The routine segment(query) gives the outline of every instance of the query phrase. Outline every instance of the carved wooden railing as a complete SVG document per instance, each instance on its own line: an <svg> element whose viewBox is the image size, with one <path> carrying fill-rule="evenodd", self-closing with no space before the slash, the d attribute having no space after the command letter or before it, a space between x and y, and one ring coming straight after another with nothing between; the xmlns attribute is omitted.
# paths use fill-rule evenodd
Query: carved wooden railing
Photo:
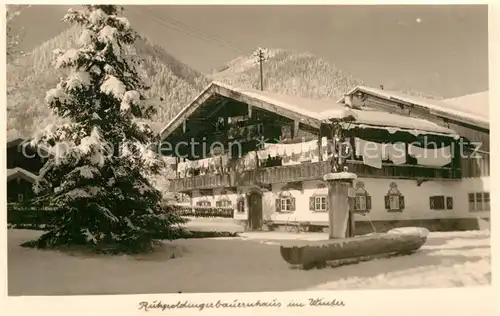
<svg viewBox="0 0 500 316"><path fill-rule="evenodd" d="M187 191L197 189L204 189L245 186L257 184L263 184L282 183L322 179L324 175L331 170L331 161L321 161L323 162L305 163L295 165L261 168L239 172L232 172L224 174L218 174L198 176L188 178L174 179L170 181L171 191ZM360 161L351 160L346 163L349 171L354 173L361 177L426 180L460 179L460 170L455 170L448 167L430 167L414 165L401 165L383 164L381 169L371 167L364 164Z"/></svg>
<svg viewBox="0 0 500 316"><path fill-rule="evenodd" d="M210 175L194 176L194 177L174 179L170 180L170 190L174 192L184 191L188 190L197 189L211 189L216 188L231 187L230 174L212 174Z"/></svg>

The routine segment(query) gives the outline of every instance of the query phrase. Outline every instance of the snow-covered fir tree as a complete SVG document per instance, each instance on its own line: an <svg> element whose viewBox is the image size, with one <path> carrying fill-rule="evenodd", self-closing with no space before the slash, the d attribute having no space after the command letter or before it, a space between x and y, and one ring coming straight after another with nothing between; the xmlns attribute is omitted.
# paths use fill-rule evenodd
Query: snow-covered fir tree
<svg viewBox="0 0 500 316"><path fill-rule="evenodd" d="M130 58L123 54L123 47L134 43L137 35L131 28L127 19L119 15L122 9L113 5L86 5L79 11L69 10L63 20L82 27L79 47L56 52L55 67L67 69L69 74L54 88L48 91L45 100L55 114L69 120L67 124L49 126L38 133L32 141L33 145L48 147L52 155L41 171L39 180L34 187L40 202L56 207L59 215L54 223L54 228L40 237L34 244L39 247L49 247L76 244L95 246L112 244L124 251L143 251L151 248L154 239L160 236L173 238L181 229L179 224L186 222L171 207L162 203L161 194L148 180L148 176L156 174L164 165L163 160L149 148L157 140L155 134L144 121L155 113L140 94L145 89Z"/></svg>

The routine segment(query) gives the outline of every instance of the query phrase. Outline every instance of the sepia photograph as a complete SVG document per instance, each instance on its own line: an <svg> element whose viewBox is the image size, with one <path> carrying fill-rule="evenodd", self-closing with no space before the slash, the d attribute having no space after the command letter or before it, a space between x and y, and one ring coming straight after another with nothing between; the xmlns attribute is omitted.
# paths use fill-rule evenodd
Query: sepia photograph
<svg viewBox="0 0 500 316"><path fill-rule="evenodd" d="M488 23L488 5L112 5L10 5L6 5L6 168L5 196L8 297L37 296L221 293L468 288L491 286L490 145ZM260 300L244 303L214 301L217 307L275 307L282 303L263 295ZM294 306L343 306L341 299L311 298ZM174 308L142 301L138 310Z"/></svg>

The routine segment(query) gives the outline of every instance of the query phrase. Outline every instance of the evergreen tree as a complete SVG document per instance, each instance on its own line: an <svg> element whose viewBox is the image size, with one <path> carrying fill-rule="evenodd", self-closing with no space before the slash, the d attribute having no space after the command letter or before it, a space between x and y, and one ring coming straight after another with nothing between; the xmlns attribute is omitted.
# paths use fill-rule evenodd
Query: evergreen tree
<svg viewBox="0 0 500 316"><path fill-rule="evenodd" d="M55 67L68 70L68 74L56 87L47 92L45 101L55 114L70 122L63 125L52 125L39 132L32 141L33 145L48 147L52 155L41 171L41 177L34 187L39 196L38 201L56 207L58 214L53 229L43 235L33 244L39 247L53 247L63 245L80 244L93 246L112 245L123 251L142 251L150 249L154 239L160 236L172 239L181 229L179 225L185 222L174 210L172 206L162 204L161 193L153 187L148 177L158 173L164 166L164 161L149 148L156 140L156 135L145 122L154 112L152 106L148 105L141 93L146 88L141 81L130 57L125 56L123 47L133 44L137 36L125 18L118 15L122 9L113 5L85 5L81 11L70 10L62 20L82 26L79 47L56 52Z"/></svg>

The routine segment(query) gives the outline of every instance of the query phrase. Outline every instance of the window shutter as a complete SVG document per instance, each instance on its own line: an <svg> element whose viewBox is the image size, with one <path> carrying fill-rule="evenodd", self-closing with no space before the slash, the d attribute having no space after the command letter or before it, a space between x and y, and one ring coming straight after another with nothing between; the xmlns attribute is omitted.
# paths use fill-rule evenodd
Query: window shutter
<svg viewBox="0 0 500 316"><path fill-rule="evenodd" d="M350 212L354 212L356 209L355 210L356 198L354 197L348 197L349 209Z"/></svg>
<svg viewBox="0 0 500 316"><path fill-rule="evenodd" d="M400 210L404 210L405 206L404 196L402 195L400 195L399 198L399 208Z"/></svg>
<svg viewBox="0 0 500 316"><path fill-rule="evenodd" d="M389 195L387 195L384 197L385 203L385 209L388 210L390 209L390 199Z"/></svg>
<svg viewBox="0 0 500 316"><path fill-rule="evenodd" d="M310 197L309 200L309 210L314 211L315 209L315 197L313 196L314 197Z"/></svg>
<svg viewBox="0 0 500 316"><path fill-rule="evenodd" d="M366 195L366 209L367 211L371 210L371 197L370 195Z"/></svg>
<svg viewBox="0 0 500 316"><path fill-rule="evenodd" d="M329 198L330 197L326 196L326 211L329 211Z"/></svg>
<svg viewBox="0 0 500 316"><path fill-rule="evenodd" d="M450 210L453 209L453 197L446 197L446 209Z"/></svg>
<svg viewBox="0 0 500 316"><path fill-rule="evenodd" d="M430 207L431 210L435 208L435 205L434 196L430 196L432 197L429 197L429 201Z"/></svg>
<svg viewBox="0 0 500 316"><path fill-rule="evenodd" d="M280 212L281 210L281 198L280 200L279 198L275 200L275 210L276 212Z"/></svg>
<svg viewBox="0 0 500 316"><path fill-rule="evenodd" d="M290 199L290 208L293 213L295 210L295 199L296 198L292 197Z"/></svg>

